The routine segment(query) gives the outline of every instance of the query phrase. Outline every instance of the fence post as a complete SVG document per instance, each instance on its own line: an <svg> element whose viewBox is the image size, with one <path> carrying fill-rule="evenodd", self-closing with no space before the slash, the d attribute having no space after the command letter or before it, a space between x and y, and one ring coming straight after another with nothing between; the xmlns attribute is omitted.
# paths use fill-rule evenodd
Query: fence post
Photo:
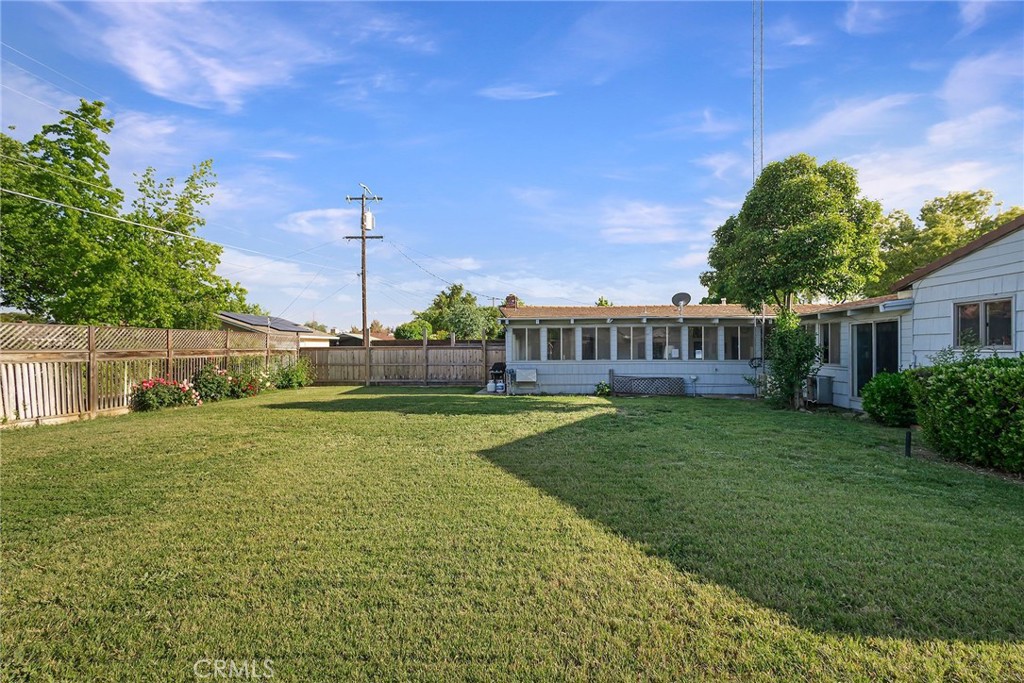
<svg viewBox="0 0 1024 683"><path fill-rule="evenodd" d="M230 329L225 329L224 343L226 363L226 367L230 368Z"/></svg>
<svg viewBox="0 0 1024 683"><path fill-rule="evenodd" d="M614 385L615 387L614 377L615 373L613 369L609 369L609 379L608 381L611 392L611 395L615 396Z"/></svg>
<svg viewBox="0 0 1024 683"><path fill-rule="evenodd" d="M173 354L172 331L170 328L165 331L166 345L166 368L165 377L172 378L173 370Z"/></svg>
<svg viewBox="0 0 1024 683"><path fill-rule="evenodd" d="M88 326L88 360L87 369L88 391L88 409L90 417L96 417L98 410L98 367L95 330L97 329L93 326Z"/></svg>
<svg viewBox="0 0 1024 683"><path fill-rule="evenodd" d="M481 338L482 348L483 383L486 384L489 379L489 371L487 349L487 345L486 328L482 328Z"/></svg>
<svg viewBox="0 0 1024 683"><path fill-rule="evenodd" d="M265 370L269 372L270 354L270 335L269 330L265 337Z"/></svg>
<svg viewBox="0 0 1024 683"><path fill-rule="evenodd" d="M428 386L429 382L429 363L428 340L427 328L424 325L423 330L423 343L422 347L423 351L424 374L423 379L424 386Z"/></svg>

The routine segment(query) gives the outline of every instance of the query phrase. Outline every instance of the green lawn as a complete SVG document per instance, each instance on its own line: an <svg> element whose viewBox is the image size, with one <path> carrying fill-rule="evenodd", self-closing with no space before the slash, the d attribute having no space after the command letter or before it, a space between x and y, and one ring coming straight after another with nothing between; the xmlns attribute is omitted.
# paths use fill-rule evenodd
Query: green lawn
<svg viewBox="0 0 1024 683"><path fill-rule="evenodd" d="M506 398L442 390L370 390L330 387L285 392L193 408L2 433L2 653L5 680L195 680L196 660L271 660L275 681L370 679L498 680L1024 680L1024 485L928 459L902 457L903 432L836 416L775 412L753 402L697 399Z"/></svg>

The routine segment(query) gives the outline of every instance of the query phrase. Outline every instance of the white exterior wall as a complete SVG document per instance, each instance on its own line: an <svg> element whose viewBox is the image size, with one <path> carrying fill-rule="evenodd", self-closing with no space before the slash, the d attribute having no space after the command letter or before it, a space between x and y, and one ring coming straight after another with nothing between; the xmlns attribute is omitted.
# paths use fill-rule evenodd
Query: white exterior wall
<svg viewBox="0 0 1024 683"><path fill-rule="evenodd" d="M861 398L853 396L853 360L854 356L853 331L853 324L890 321L895 320L899 323L899 344L898 355L901 371L914 367L913 338L910 311L902 311L880 312L877 306L818 319L808 318L804 322L815 322L819 324L839 322L841 326L840 337L840 363L821 365L818 375L833 377L833 404L838 407L861 410Z"/></svg>
<svg viewBox="0 0 1024 683"><path fill-rule="evenodd" d="M681 377L685 380L687 395L694 395L694 385L697 395L754 395L754 388L744 379L762 371L750 367L749 360L688 360L688 326L679 324L676 320L648 320L647 324L637 321L620 321L623 326L646 326L645 348L648 358L652 355L653 341L651 331L653 326L665 326L681 328L682 340L681 359L665 360L597 360L547 361L546 327L572 327L576 329L576 359L582 356L582 327L610 327L611 356L615 358L617 351L616 325L590 321L540 323L514 320L506 327L506 364L508 369L537 369L537 385L521 385L516 393L575 394L594 394L596 383L609 381L609 370L618 375L663 377ZM541 328L541 361L516 361L513 354L513 329ZM718 347L720 355L724 354L724 326L740 324L751 326L750 321L735 321L723 319L718 322L693 320L693 325L718 326ZM755 356L761 356L761 324L755 326Z"/></svg>
<svg viewBox="0 0 1024 683"><path fill-rule="evenodd" d="M1018 230L928 275L912 285L914 298L912 347L917 365L930 365L929 357L944 348L954 345L955 304L964 302L1008 298L1012 299L1013 319L1013 350L998 350L1002 354L1015 354L1024 352L1024 230Z"/></svg>

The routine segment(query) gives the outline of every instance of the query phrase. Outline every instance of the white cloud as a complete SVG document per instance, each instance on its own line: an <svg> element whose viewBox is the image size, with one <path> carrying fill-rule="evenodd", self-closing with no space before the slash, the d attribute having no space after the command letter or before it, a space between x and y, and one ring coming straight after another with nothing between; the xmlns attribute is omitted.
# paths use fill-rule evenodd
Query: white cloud
<svg viewBox="0 0 1024 683"><path fill-rule="evenodd" d="M844 160L858 170L858 181L864 196L881 200L886 210L903 209L913 214L926 200L955 191L989 187L992 181L1009 173L1014 170L997 162L948 157L931 148L919 147L856 155Z"/></svg>
<svg viewBox="0 0 1024 683"><path fill-rule="evenodd" d="M817 37L812 34L801 31L791 17L783 17L782 19L768 26L766 30L766 35L772 44L790 47L805 47L814 45L818 43Z"/></svg>
<svg viewBox="0 0 1024 683"><path fill-rule="evenodd" d="M1002 106L994 106L975 111L965 116L948 120L932 126L928 129L927 138L929 144L945 147L976 148L985 144L1005 145L1012 139L1004 129L1007 124L1020 122L1021 116L1020 111L1014 112ZM1020 131L1019 124L1015 129L1019 136Z"/></svg>
<svg viewBox="0 0 1024 683"><path fill-rule="evenodd" d="M51 86L9 63L5 58L0 69L3 84L2 93L2 123L4 132L20 140L27 140L40 131L43 126L58 121L61 117L60 110L73 110L77 108L78 99ZM8 126L15 126L15 130L11 131Z"/></svg>
<svg viewBox="0 0 1024 683"><path fill-rule="evenodd" d="M1020 103L1022 81L1024 81L1024 58L1020 49L995 51L981 56L965 58L957 63L951 70L940 92L949 110L956 113L968 112L998 103L1005 98L1013 97L1018 107Z"/></svg>
<svg viewBox="0 0 1024 683"><path fill-rule="evenodd" d="M303 211L289 214L284 220L278 223L277 227L285 231L305 235L331 238L357 234L360 226L360 208L328 208Z"/></svg>
<svg viewBox="0 0 1024 683"><path fill-rule="evenodd" d="M477 91L478 95L496 100L507 101L517 101L538 99L550 97L558 95L558 92L554 90L545 90L539 89L523 84L510 84L501 86L491 86Z"/></svg>
<svg viewBox="0 0 1024 683"><path fill-rule="evenodd" d="M686 239L690 234L681 224L683 210L661 204L648 204L635 201L605 207L601 223L605 226L600 233L609 243L624 244L654 244L676 242Z"/></svg>
<svg viewBox="0 0 1024 683"><path fill-rule="evenodd" d="M234 11L231 6L190 3L100 3L93 6L105 18L105 25L94 30L107 52L107 58L132 76L149 92L174 101L200 107L224 106L231 111L239 110L248 94L260 89L288 84L299 70L310 65L327 63L337 58L332 50L311 40L265 13L248 12L244 15Z"/></svg>
<svg viewBox="0 0 1024 683"><path fill-rule="evenodd" d="M730 211L737 211L742 205L742 201L734 199L727 199L713 196L704 198L704 202L713 208Z"/></svg>
<svg viewBox="0 0 1024 683"><path fill-rule="evenodd" d="M710 154L699 158L694 162L698 165L709 169L714 177L719 180L724 180L732 176L740 169L744 167L745 161L737 154L730 152L724 152L722 153Z"/></svg>
<svg viewBox="0 0 1024 683"><path fill-rule="evenodd" d="M272 159L281 160L294 160L299 158L298 154L279 150L265 150L254 154L258 158Z"/></svg>
<svg viewBox="0 0 1024 683"><path fill-rule="evenodd" d="M483 266L482 262L473 257L464 257L460 258L446 258L440 261L445 264L457 269L469 271L473 271L480 270Z"/></svg>
<svg viewBox="0 0 1024 683"><path fill-rule="evenodd" d="M852 35L864 35L880 33L886 31L890 27L895 14L891 9L891 5L883 5L875 2L866 3L855 0L849 4L840 22L841 29Z"/></svg>
<svg viewBox="0 0 1024 683"><path fill-rule="evenodd" d="M972 0L959 3L959 17L962 27L960 35L966 35L971 33L982 26L985 22L990 6L990 0Z"/></svg>
<svg viewBox="0 0 1024 683"><path fill-rule="evenodd" d="M875 135L892 130L904 115L907 105L915 100L915 96L910 94L894 94L872 99L857 99L842 102L810 123L805 123L785 131L767 136L765 142L765 159L779 159L797 152L806 151L825 144L832 144L839 139L867 135Z"/></svg>
<svg viewBox="0 0 1024 683"><path fill-rule="evenodd" d="M672 260L669 265L675 268L688 269L707 264L708 251L694 251Z"/></svg>
<svg viewBox="0 0 1024 683"><path fill-rule="evenodd" d="M292 295L312 281L317 274L315 269L294 262L278 261L262 256L239 251L229 247L224 249L217 274L232 281L238 281L248 289L282 290L286 288L298 288Z"/></svg>

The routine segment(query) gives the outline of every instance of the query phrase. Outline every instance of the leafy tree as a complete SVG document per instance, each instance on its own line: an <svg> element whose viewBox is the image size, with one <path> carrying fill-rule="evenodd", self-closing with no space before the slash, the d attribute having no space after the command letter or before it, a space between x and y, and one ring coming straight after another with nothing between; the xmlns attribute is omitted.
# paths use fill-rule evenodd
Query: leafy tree
<svg viewBox="0 0 1024 683"><path fill-rule="evenodd" d="M310 320L302 324L306 327L326 333L329 331L328 327L324 324L314 320Z"/></svg>
<svg viewBox="0 0 1024 683"><path fill-rule="evenodd" d="M436 334L443 333L444 337L454 334L456 338L469 339L479 338L484 331L490 339L500 334L500 326L497 321L500 316L499 310L495 307L485 307L477 305L477 299L460 284L452 284L450 287L436 295L429 307L421 312L413 312L415 319L427 321Z"/></svg>
<svg viewBox="0 0 1024 683"><path fill-rule="evenodd" d="M113 129L114 121L103 117L103 103L82 101L76 111L67 113L58 123L47 125L25 144L0 133L0 146L9 163L2 164L2 187L20 194L4 192L0 228L0 256L4 264L4 277L0 289L0 304L57 322L75 324L123 324L164 327L217 327L216 311L255 312L260 309L245 302L245 290L215 274L222 248L194 238L196 230L205 224L197 209L209 201L214 183L211 161L198 165L178 191L172 178L158 183L151 168L138 179L138 196L129 212L121 216L123 193L111 184L107 159L110 149L103 137ZM56 203L21 196L28 195Z"/></svg>
<svg viewBox="0 0 1024 683"><path fill-rule="evenodd" d="M77 211L4 192L0 249L4 267L1 304L59 322L120 322L120 316L110 318L117 277L127 269L118 245L121 239L116 223L106 217L117 217L124 195L111 184L107 159L110 147L99 135L111 132L114 121L102 117L103 103L82 101L76 113L66 112L60 122L44 126L40 132L24 144L2 133L3 165L3 188L86 210Z"/></svg>
<svg viewBox="0 0 1024 683"><path fill-rule="evenodd" d="M819 166L812 156L800 154L766 166L747 196L739 214L731 217L715 231L708 262L711 269L701 275L701 283L718 296L727 292L729 299L755 309L767 302L789 309L797 299L821 296L841 298L861 291L878 269L880 204L861 198L855 169L834 159Z"/></svg>
<svg viewBox="0 0 1024 683"><path fill-rule="evenodd" d="M879 275L868 284L864 294L875 296L889 292L893 284L915 270L943 256L1024 213L1024 207L1014 206L1004 211L989 190L982 189L971 192L955 192L930 200L924 204L919 215L922 227L918 227L906 212L899 210L891 212L883 221L881 233L881 258L883 267Z"/></svg>
<svg viewBox="0 0 1024 683"><path fill-rule="evenodd" d="M433 330L429 322L421 320L413 320L399 325L395 328L393 333L396 339L403 339L412 340L410 339L422 340L425 329L428 340L432 336Z"/></svg>
<svg viewBox="0 0 1024 683"><path fill-rule="evenodd" d="M609 307L615 305L603 296L599 296L599 297L595 303L595 306L602 307Z"/></svg>

